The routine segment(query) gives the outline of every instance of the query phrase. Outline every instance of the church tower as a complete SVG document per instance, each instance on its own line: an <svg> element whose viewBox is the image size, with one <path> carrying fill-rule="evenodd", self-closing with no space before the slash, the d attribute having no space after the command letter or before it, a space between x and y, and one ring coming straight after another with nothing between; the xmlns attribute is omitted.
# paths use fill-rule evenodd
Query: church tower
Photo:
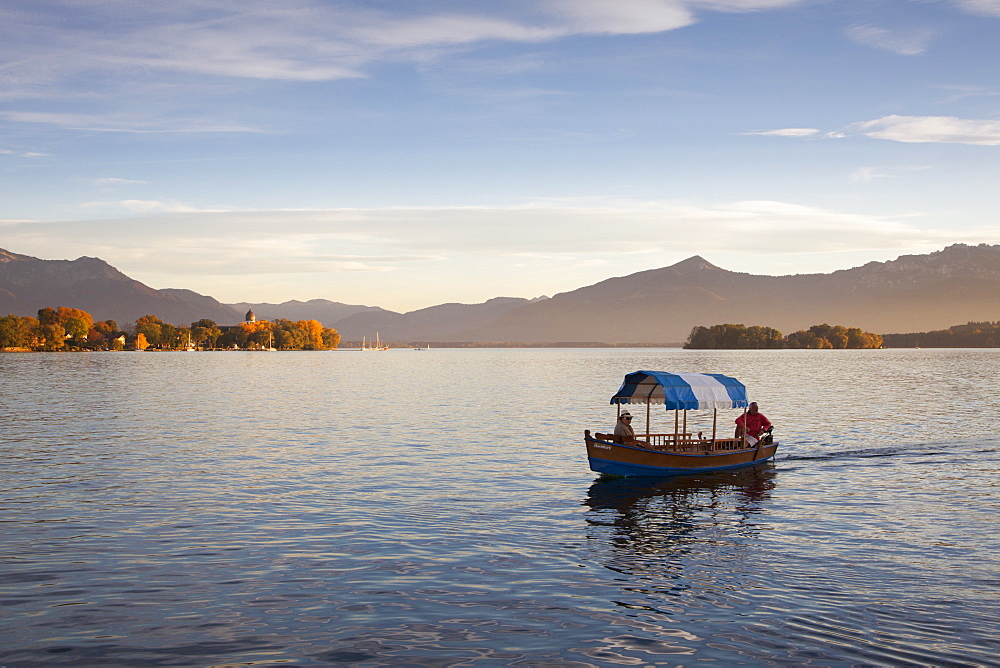
<svg viewBox="0 0 1000 668"><path fill-rule="evenodd" d="M245 317L245 322L249 322L248 323L256 321L256 317L251 308L246 314Z"/></svg>

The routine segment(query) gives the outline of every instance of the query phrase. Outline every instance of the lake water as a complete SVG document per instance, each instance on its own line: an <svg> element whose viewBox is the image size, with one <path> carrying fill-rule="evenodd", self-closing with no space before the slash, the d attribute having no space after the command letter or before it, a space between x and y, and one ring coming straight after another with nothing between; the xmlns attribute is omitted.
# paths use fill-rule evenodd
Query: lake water
<svg viewBox="0 0 1000 668"><path fill-rule="evenodd" d="M1000 350L733 351L629 350L442 350L378 352L0 354L3 474L0 484L0 666L58 665L548 665L554 666L659 665L1000 665ZM612 428L616 409L607 403L626 373L641 369L718 372L740 377L773 423L780 446L776 461L759 469L670 479L600 479L587 468L582 431ZM673 425L661 406L652 426ZM736 411L719 419L729 430Z"/></svg>

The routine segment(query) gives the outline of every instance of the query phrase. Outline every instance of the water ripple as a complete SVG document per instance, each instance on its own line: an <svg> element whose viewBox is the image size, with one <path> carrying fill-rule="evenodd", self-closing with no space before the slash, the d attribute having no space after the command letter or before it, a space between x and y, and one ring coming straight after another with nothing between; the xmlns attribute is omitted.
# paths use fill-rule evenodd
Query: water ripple
<svg viewBox="0 0 1000 668"><path fill-rule="evenodd" d="M996 665L997 574L1000 441L992 435L1000 405L987 384L947 383L1000 362L993 351L846 351L458 350L374 355L340 353L244 354L0 355L0 403L5 474L0 482L0 663L7 665L544 665L567 666L724 664L797 665ZM581 431L614 421L607 400L625 372L640 368L731 372L756 388L783 441L777 462L749 471L658 479L603 479L586 470ZM833 430L828 406L840 406ZM934 424L913 416L941 416Z"/></svg>

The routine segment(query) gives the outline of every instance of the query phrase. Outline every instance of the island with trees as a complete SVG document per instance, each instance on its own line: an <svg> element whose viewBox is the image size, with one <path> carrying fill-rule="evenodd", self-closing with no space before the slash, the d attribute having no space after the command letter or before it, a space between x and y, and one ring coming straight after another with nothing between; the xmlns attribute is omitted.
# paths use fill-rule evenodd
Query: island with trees
<svg viewBox="0 0 1000 668"><path fill-rule="evenodd" d="M185 327L164 322L155 315L145 315L130 326L122 328L113 320L95 321L92 315L82 310L68 307L39 309L37 318L10 314L0 318L0 349L35 351L128 350L334 350L340 345L341 336L335 329L325 327L316 320L250 320L234 325L219 325L208 319L198 320Z"/></svg>
<svg viewBox="0 0 1000 668"><path fill-rule="evenodd" d="M827 324L815 325L806 330L800 330L786 336L772 327L754 326L748 327L742 324L719 324L711 327L695 326L683 347L687 349L860 349L879 348L883 346L883 338L879 335L864 331L860 329Z"/></svg>

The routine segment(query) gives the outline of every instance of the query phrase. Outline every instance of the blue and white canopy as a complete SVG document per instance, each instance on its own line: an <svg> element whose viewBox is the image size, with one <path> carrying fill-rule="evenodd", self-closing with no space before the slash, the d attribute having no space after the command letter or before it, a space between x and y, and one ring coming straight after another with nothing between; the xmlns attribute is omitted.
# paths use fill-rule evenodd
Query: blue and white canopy
<svg viewBox="0 0 1000 668"><path fill-rule="evenodd" d="M666 410L728 409L748 406L746 387L739 381L734 378L720 374L682 373L673 373L657 371L637 371L626 375L621 387L611 400L610 404L665 404Z"/></svg>

